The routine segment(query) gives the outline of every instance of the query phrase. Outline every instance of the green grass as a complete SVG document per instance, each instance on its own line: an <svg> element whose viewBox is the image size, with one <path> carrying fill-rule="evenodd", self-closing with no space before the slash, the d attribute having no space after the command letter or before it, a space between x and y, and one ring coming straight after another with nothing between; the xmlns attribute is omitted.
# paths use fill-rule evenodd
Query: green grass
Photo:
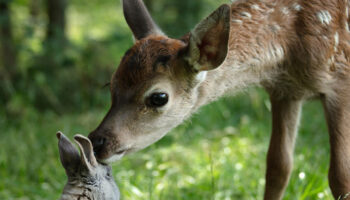
<svg viewBox="0 0 350 200"><path fill-rule="evenodd" d="M224 99L205 107L190 120L177 128L160 141L144 150L126 157L121 161L113 164L114 176L121 190L123 199L141 200L142 199L163 200L188 199L218 200L239 199L262 199L264 187L265 158L268 145L271 125L268 99L266 94L258 90L252 90L237 97ZM0 145L0 199L36 199L58 199L66 180L64 171L59 162L57 143L55 133L59 129L71 137L76 133L86 134L97 126L107 109L107 104L105 108L91 109L83 113L65 114L61 116L51 113L37 113L33 111L28 111L16 120L8 120L4 116L0 117L1 136ZM327 180L327 173L329 158L329 149L327 133L321 105L315 101L304 105L303 117L296 146L294 170L284 199L332 199Z"/></svg>

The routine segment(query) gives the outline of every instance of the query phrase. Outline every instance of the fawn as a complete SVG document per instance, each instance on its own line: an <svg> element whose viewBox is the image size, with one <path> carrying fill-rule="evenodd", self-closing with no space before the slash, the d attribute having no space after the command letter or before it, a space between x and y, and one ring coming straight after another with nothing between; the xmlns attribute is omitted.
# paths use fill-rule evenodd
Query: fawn
<svg viewBox="0 0 350 200"><path fill-rule="evenodd" d="M261 86L269 93L272 107L272 133L267 158L266 186L264 200L281 199L289 180L292 169L294 146L302 103L309 98L317 98L322 101L329 129L330 143L330 153L329 184L335 198L346 195L350 190L350 65L349 0L238 0L229 5L223 5L202 21L189 33L179 39L168 38L157 26L141 0L123 0L124 16L134 35L135 43L125 54L118 68L112 77L110 89L112 100L111 108L99 126L89 135L98 159L102 162L113 162L128 153L142 149L162 138L166 133L189 117L202 106L211 102L224 95L231 94L251 86Z"/></svg>
<svg viewBox="0 0 350 200"><path fill-rule="evenodd" d="M57 134L60 159L68 177L68 182L65 186L60 200L65 200L119 200L120 196L119 190L111 174L111 168L107 165L98 163L94 155L92 145L89 139L81 135L76 135L74 138L80 150L80 155L74 146L64 134L59 131Z"/></svg>

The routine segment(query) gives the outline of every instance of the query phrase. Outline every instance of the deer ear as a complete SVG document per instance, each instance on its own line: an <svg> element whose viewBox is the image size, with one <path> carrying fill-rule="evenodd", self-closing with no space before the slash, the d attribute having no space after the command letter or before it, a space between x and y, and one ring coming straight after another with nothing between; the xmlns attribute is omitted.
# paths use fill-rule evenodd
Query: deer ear
<svg viewBox="0 0 350 200"><path fill-rule="evenodd" d="M153 20L142 0L122 0L124 16L129 26L133 33L135 40L139 40L148 36L152 34L161 35L163 35L162 31L160 30Z"/></svg>
<svg viewBox="0 0 350 200"><path fill-rule="evenodd" d="M221 65L224 61L227 55L228 49L228 44L230 29L230 6L225 4L221 6L208 17L202 21L191 31L189 41L189 47L188 52L187 59L190 65L194 67L196 71L205 71L214 69Z"/></svg>
<svg viewBox="0 0 350 200"><path fill-rule="evenodd" d="M92 171L92 168L96 167L98 164L96 159L94 155L93 148L91 141L86 137L78 134L79 135L75 135L74 138L79 147L81 155L81 161L82 165L86 167L89 171Z"/></svg>
<svg viewBox="0 0 350 200"><path fill-rule="evenodd" d="M61 132L57 132L56 137L57 135L58 141L59 153L61 162L66 171L67 176L69 177L73 175L79 170L80 162L80 158L79 153L75 147L65 135Z"/></svg>

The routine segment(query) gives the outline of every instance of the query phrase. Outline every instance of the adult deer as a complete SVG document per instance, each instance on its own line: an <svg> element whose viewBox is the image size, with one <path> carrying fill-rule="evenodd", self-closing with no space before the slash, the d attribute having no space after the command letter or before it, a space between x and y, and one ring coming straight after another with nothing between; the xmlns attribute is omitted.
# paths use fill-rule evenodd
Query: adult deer
<svg viewBox="0 0 350 200"><path fill-rule="evenodd" d="M348 0L237 0L230 5L222 5L207 18L199 23L190 33L180 39L173 39L166 37L153 21L141 0L123 0L125 18L131 29L136 40L134 45L125 54L111 81L112 106L100 125L89 136L92 141L98 159L105 162L111 162L120 158L125 154L144 148L162 138L167 132L187 118L200 107L213 101L226 94L231 94L249 86L260 85L266 89L271 98L273 124L270 144L267 157L265 200L281 199L288 182L292 169L294 146L302 102L310 98L319 98L323 104L329 129L331 152L329 175L329 182L333 195L337 198L350 192L350 84L349 67L350 45Z"/></svg>

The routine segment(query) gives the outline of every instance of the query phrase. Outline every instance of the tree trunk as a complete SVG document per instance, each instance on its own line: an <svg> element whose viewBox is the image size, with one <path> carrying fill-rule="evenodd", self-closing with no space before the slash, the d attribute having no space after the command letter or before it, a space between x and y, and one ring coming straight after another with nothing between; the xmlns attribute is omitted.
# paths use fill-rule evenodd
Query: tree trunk
<svg viewBox="0 0 350 200"><path fill-rule="evenodd" d="M58 43L63 42L65 42L65 34L66 22L65 17L66 7L67 5L66 0L47 0L47 4L48 24L47 30L46 39L50 41L54 40Z"/></svg>
<svg viewBox="0 0 350 200"><path fill-rule="evenodd" d="M16 80L18 72L17 71L17 53L16 48L14 42L12 31L12 27L10 9L10 0L0 0L0 81L4 83L0 83L0 92L5 93L1 95L2 100L7 101L10 97L13 92L13 84Z"/></svg>
<svg viewBox="0 0 350 200"><path fill-rule="evenodd" d="M58 81L55 73L59 73L61 68L63 67L66 60L66 55L67 39L65 34L66 26L66 16L67 0L45 0L46 4L46 10L48 18L48 23L46 33L46 38L44 42L45 51L44 52L43 59L39 61L40 65L43 66L43 70L40 72L44 72L47 79L54 81ZM62 108L60 102L55 93L52 85L39 85L40 93L43 97L40 101L44 102L50 107L59 113Z"/></svg>
<svg viewBox="0 0 350 200"><path fill-rule="evenodd" d="M30 0L29 8L30 18L31 16L31 21L36 25L38 23L40 12L42 8L42 1L40 0ZM34 27L34 25L31 26Z"/></svg>
<svg viewBox="0 0 350 200"><path fill-rule="evenodd" d="M48 19L48 23L46 33L46 39L44 44L46 48L45 54L47 63L51 68L55 67L59 67L62 63L64 59L64 50L67 42L65 34L66 24L66 20L65 15L67 4L66 0L46 0L46 6Z"/></svg>

